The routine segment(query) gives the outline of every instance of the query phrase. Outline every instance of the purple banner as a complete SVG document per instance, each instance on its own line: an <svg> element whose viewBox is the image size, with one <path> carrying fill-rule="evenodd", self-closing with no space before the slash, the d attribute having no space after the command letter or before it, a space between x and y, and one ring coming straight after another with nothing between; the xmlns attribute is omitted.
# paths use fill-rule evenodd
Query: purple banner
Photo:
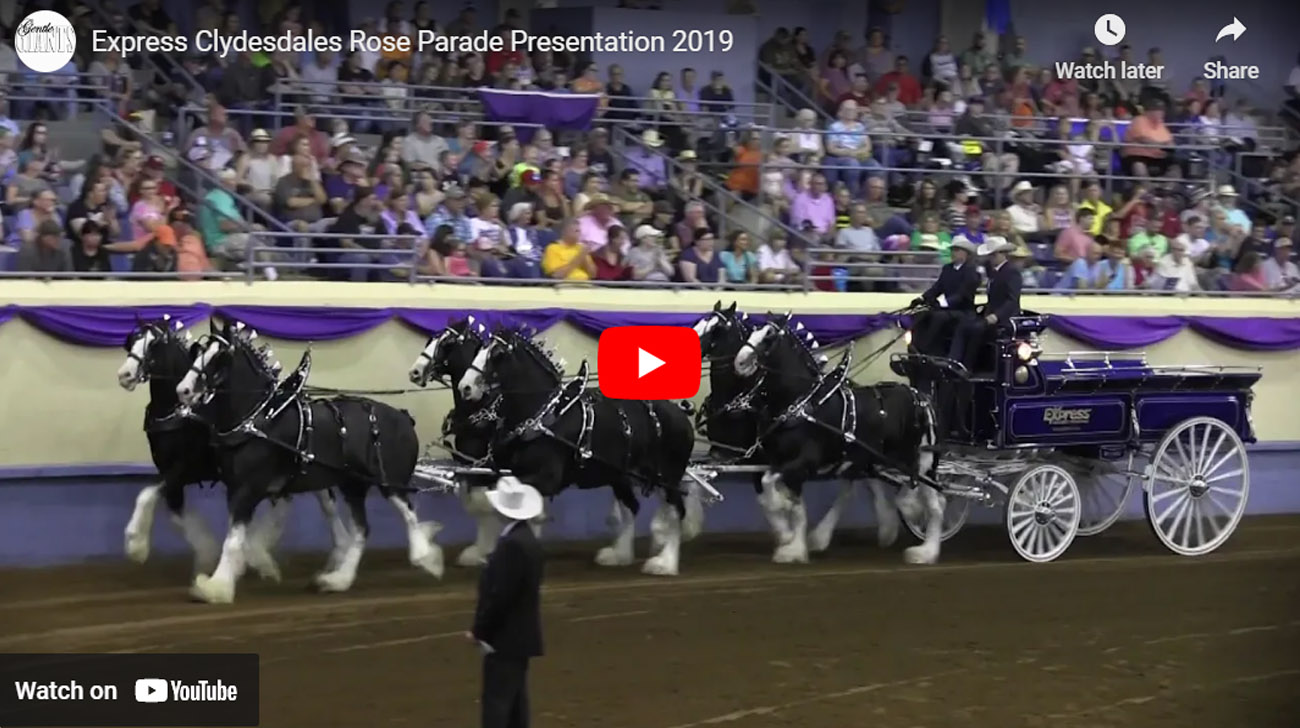
<svg viewBox="0 0 1300 728"><path fill-rule="evenodd" d="M247 324L268 337L299 341L317 341L350 338L395 319L427 335L442 330L448 323L471 313L490 327L497 324L526 325L541 332L564 320L594 337L609 327L632 325L693 325L704 313L569 310L557 308L471 311L452 309L261 306L242 305L218 306L201 303L185 306L0 306L0 324L15 316L64 341L87 346L120 346L139 320L159 318L166 313L190 326L211 315ZM1300 318L1177 316L1056 316L1049 319L1051 329L1093 348L1119 350L1147 347L1165 340L1187 328L1228 347L1253 351L1280 351L1300 349ZM842 343L888 328L901 320L892 314L799 314L799 319L824 346ZM752 317L761 322L764 316L757 314Z"/></svg>
<svg viewBox="0 0 1300 728"><path fill-rule="evenodd" d="M600 97L594 94L574 94L488 89L479 89L479 96L488 118L493 121L515 124L536 124L555 129L582 130L589 128L598 109ZM522 141L529 141L534 128L522 127L515 130Z"/></svg>

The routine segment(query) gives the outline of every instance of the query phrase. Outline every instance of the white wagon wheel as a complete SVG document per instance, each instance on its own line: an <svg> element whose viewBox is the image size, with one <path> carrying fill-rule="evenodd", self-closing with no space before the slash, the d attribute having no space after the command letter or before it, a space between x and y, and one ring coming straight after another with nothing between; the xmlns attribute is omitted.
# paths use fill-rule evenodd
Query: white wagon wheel
<svg viewBox="0 0 1300 728"><path fill-rule="evenodd" d="M1165 546L1179 555L1196 556L1212 553L1229 538L1244 515L1249 491L1250 472L1244 443L1233 429L1221 420L1211 417L1197 417L1183 421L1167 432L1158 446L1147 471L1145 501L1147 517L1156 535Z"/></svg>
<svg viewBox="0 0 1300 728"><path fill-rule="evenodd" d="M1032 467L1019 478L1009 491L1006 509L1006 524L1012 545L1021 557L1029 561L1041 563L1054 560L1066 551L1078 533L1082 509L1079 491L1073 477L1067 470L1055 465L1042 464Z"/></svg>
<svg viewBox="0 0 1300 728"><path fill-rule="evenodd" d="M1074 469L1076 481L1081 497L1082 510L1078 532L1080 536L1091 536L1103 532L1116 522L1123 513L1129 499L1136 488L1140 477L1134 465L1137 454L1131 452L1127 458L1114 464L1098 462Z"/></svg>
<svg viewBox="0 0 1300 728"><path fill-rule="evenodd" d="M971 498L957 496L947 496L943 518L943 530L940 541L947 541L961 529L968 518ZM925 515L924 509L918 509L914 518L899 508L904 523L910 532L919 540L924 541L926 528Z"/></svg>

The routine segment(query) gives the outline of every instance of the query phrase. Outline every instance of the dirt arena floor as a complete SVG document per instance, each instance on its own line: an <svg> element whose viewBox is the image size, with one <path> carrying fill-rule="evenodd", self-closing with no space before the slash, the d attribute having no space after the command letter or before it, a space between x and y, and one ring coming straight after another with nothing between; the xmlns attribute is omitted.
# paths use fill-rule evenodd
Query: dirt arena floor
<svg viewBox="0 0 1300 728"><path fill-rule="evenodd" d="M1046 566L1018 562L999 530L970 528L950 542L942 566L909 568L901 563L901 545L882 553L865 533L845 533L828 554L807 567L773 566L763 537L708 537L685 547L682 578L651 579L634 570L608 571L592 564L593 545L552 545L544 601L548 655L533 664L534 727L681 728L722 725L742 728L940 728L967 726L1082 728L1279 728L1300 726L1300 517L1248 519L1228 545L1210 557L1187 559L1164 553L1142 523L1122 524L1103 536L1078 540L1064 559ZM307 594L303 586L322 557L289 559L282 585L246 581L233 608L188 604L186 563L114 564L0 573L0 651L260 652L261 658L261 725L275 728L403 726L477 726L478 652L462 638L473 604L473 573L454 567L443 584L428 582L393 553L369 554L357 586L347 595Z"/></svg>

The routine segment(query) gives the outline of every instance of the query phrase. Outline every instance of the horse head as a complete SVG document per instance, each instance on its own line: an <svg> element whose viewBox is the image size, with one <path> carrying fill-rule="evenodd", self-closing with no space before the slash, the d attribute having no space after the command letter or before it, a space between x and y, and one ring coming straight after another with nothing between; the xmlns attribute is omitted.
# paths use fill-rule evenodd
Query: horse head
<svg viewBox="0 0 1300 728"><path fill-rule="evenodd" d="M192 341L183 321L165 315L160 319L146 321L137 319L137 324L124 343L126 359L117 371L118 384L127 391L133 391L136 386L153 378L180 378L184 373L189 361L185 355Z"/></svg>
<svg viewBox="0 0 1300 728"><path fill-rule="evenodd" d="M241 322L225 322L219 329L214 324L210 333L203 337L193 349L192 363L176 388L176 393L182 404L192 406L201 400L210 398L222 387L249 396L258 396L276 385L281 365L273 359L269 346L257 346L257 332Z"/></svg>
<svg viewBox="0 0 1300 728"><path fill-rule="evenodd" d="M800 323L793 321L789 313L783 314L768 313L766 324L752 331L735 356L734 367L737 373L744 377L753 377L762 369L779 372L782 377L792 377L800 373L816 375L820 372L822 362L815 352L820 347L814 336Z"/></svg>
<svg viewBox="0 0 1300 728"><path fill-rule="evenodd" d="M563 365L554 358L553 353L543 349L524 331L499 326L492 334L486 346L482 347L474 357L458 384L459 395L469 401L479 401L494 387L505 380L511 383L511 391L544 396L560 384L563 377Z"/></svg>
<svg viewBox="0 0 1300 728"><path fill-rule="evenodd" d="M453 384L459 381L468 370L475 356L483 348L487 330L483 323L470 316L466 319L453 322L441 333L431 337L409 370L410 382L423 388L431 380Z"/></svg>

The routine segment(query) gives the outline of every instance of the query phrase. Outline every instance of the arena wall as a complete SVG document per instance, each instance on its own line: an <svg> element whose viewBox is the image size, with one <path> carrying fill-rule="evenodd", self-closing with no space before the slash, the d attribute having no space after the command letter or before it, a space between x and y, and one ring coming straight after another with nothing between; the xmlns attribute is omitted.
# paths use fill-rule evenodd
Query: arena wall
<svg viewBox="0 0 1300 728"><path fill-rule="evenodd" d="M148 452L141 428L147 391L123 392L113 375L125 356L121 349L74 346L51 337L16 317L0 327L0 549L0 564L41 564L121 554L121 534L137 488L149 480ZM798 313L867 313L899 309L910 297L896 294L860 294L599 290L588 288L370 285L349 287L297 282L250 286L230 283L14 282L5 285L0 304L57 305L225 304L456 308L464 311L558 307L575 309L704 312L720 297L753 312L790 309ZM1252 512L1300 511L1300 492L1292 486L1300 464L1300 419L1294 415L1293 374L1300 366L1300 352L1248 352L1231 349L1187 330L1146 350L1152 363L1263 365L1264 378L1256 388L1254 419L1261 443L1252 450ZM354 338L313 344L313 385L359 390L408 388L406 373L426 338L398 322L389 322ZM1105 315L1189 315L1294 317L1296 302L1264 299L1084 298L1026 297L1024 307L1050 313ZM604 536L610 496L602 493L567 493L557 502L551 533L558 537L582 539ZM709 510L710 531L758 530L763 523L746 483L723 484L729 499ZM422 441L433 441L451 399L448 392L435 390L381 398L408 409L417 420ZM471 525L450 497L435 494L421 500L421 510L449 526L440 539L450 544L469 538ZM596 341L565 323L544 332L574 370L584 358L594 361ZM309 501L298 505L285 547L317 549L327 536ZM389 508L372 504L377 545L398 545L403 533ZM270 340L285 368L296 365L305 343ZM195 495L213 525L225 520L217 491ZM813 487L809 512L818 516L828 503L831 485ZM885 331L855 342L860 357L882 345L892 333ZM1053 333L1044 342L1048 351L1082 349L1079 343ZM181 548L168 528L159 525L157 550L163 554ZM868 499L859 498L848 524L869 522ZM892 378L883 356L860 379ZM73 535L54 543L41 536L52 531ZM978 518L996 520L1001 514L976 509ZM1140 500L1133 500L1133 515L1140 515Z"/></svg>

